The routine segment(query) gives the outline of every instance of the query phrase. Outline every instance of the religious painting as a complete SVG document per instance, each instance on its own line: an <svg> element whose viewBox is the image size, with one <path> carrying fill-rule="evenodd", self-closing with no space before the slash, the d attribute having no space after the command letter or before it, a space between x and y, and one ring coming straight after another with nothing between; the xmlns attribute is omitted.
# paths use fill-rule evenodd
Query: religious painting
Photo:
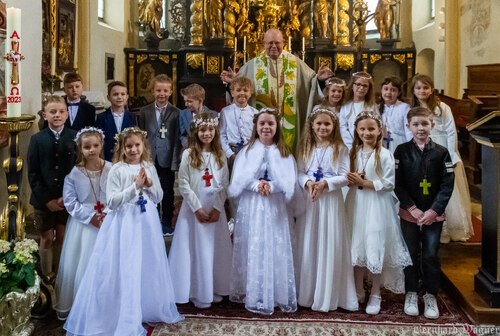
<svg viewBox="0 0 500 336"><path fill-rule="evenodd" d="M58 38L57 43L57 70L72 71L74 70L75 33L75 16L76 8L75 4L68 0L59 0L58 17L58 25L57 34Z"/></svg>

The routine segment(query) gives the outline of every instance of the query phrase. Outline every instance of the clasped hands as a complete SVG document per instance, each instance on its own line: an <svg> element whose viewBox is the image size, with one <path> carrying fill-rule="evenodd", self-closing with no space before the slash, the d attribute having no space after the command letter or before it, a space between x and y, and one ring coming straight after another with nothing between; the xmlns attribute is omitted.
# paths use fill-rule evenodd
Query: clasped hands
<svg viewBox="0 0 500 336"><path fill-rule="evenodd" d="M313 180L309 180L306 182L306 186L308 190L309 196L314 203L326 190L328 190L328 186L327 181L323 180L316 182L311 181Z"/></svg>
<svg viewBox="0 0 500 336"><path fill-rule="evenodd" d="M417 225L421 226L422 225L431 225L435 220L437 216L437 214L431 209L428 210L424 212L419 209L415 207L411 210L409 210L410 214L416 219L417 219Z"/></svg>
<svg viewBox="0 0 500 336"><path fill-rule="evenodd" d="M106 215L105 213L98 213L94 214L90 221L91 224L97 228L100 228Z"/></svg>
<svg viewBox="0 0 500 336"><path fill-rule="evenodd" d="M144 167L141 167L139 173L134 179L135 184L137 188L147 187L151 187L152 185L152 181L147 175Z"/></svg>
<svg viewBox="0 0 500 336"><path fill-rule="evenodd" d="M201 208L196 211L195 210L195 215L199 222L202 223L207 224L212 223L218 221L220 216L220 212L216 209L212 209L208 214L204 209Z"/></svg>
<svg viewBox="0 0 500 336"><path fill-rule="evenodd" d="M258 185L258 193L262 196L266 196L270 195L271 191L271 187L268 181L264 180L260 180L259 184Z"/></svg>
<svg viewBox="0 0 500 336"><path fill-rule="evenodd" d="M363 186L364 181L363 174L358 172L347 172L346 177L348 181L348 185L349 187L356 186Z"/></svg>

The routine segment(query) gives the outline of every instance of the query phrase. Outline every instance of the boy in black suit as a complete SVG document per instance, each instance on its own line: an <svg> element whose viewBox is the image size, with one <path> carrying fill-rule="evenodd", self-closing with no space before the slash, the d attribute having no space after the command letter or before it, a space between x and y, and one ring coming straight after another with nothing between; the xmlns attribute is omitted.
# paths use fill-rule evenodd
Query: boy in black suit
<svg viewBox="0 0 500 336"><path fill-rule="evenodd" d="M180 161L179 118L179 109L173 105L168 101L172 93L172 81L167 75L161 74L154 78L153 94L155 101L141 109L139 117L139 127L147 132L147 138L150 144L152 157L157 171L164 194L161 204L161 217L162 227L164 235L168 235L172 233L173 229L171 225L174 207L174 191L175 173L178 169Z"/></svg>
<svg viewBox="0 0 500 336"><path fill-rule="evenodd" d="M65 125L76 131L89 126L94 126L95 122L96 112L96 108L84 100L82 96L83 88L82 80L80 75L76 73L67 73L64 77L63 81L64 87L64 91L66 94L66 103L68 107L68 111L69 115Z"/></svg>
<svg viewBox="0 0 500 336"><path fill-rule="evenodd" d="M64 177L71 171L75 161L75 146L74 139L77 132L64 125L69 115L63 97L51 96L44 101L43 116L49 126L31 137L27 156L29 184L32 190L30 201L35 210L35 225L40 235L40 261L43 274L49 278L56 273L63 241L68 214L64 207L63 196Z"/></svg>
<svg viewBox="0 0 500 336"><path fill-rule="evenodd" d="M105 135L104 144L104 156L106 161L112 161L113 157L115 141L115 135L124 129L129 127L136 126L136 122L135 118L127 109L128 93L126 85L120 81L114 81L108 84L108 93L107 97L111 104L111 106L97 116L96 127L102 129Z"/></svg>

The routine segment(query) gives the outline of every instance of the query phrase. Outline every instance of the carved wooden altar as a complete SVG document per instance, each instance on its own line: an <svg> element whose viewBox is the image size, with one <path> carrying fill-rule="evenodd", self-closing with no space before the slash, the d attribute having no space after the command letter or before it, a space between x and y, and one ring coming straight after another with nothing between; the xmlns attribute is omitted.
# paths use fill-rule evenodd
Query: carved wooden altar
<svg viewBox="0 0 500 336"><path fill-rule="evenodd" d="M264 32L270 28L278 28L283 32L285 45L284 49L303 59L310 67L316 70L323 64L328 66L341 78L348 79L352 73L359 71L368 71L375 76L377 90L384 76L397 75L406 83L415 73L415 49L398 49L393 47L399 33L399 1L393 0L388 7L378 13L369 13L364 0L337 0L333 1L319 0L186 0L171 0L171 7L173 36L184 42L184 47L172 52L177 56L176 83L178 89L192 83L197 83L203 86L207 92L206 106L218 110L224 105L226 89L219 76L221 71L229 67L236 69L262 51ZM137 82L140 69L130 68L136 65L141 67L139 60L144 57L148 59L157 54L166 55L167 51L139 50L134 51L126 49L129 87L131 98L139 102L141 93L137 89L143 87ZM373 50L365 48L366 23L373 17L379 22L377 26L384 25L384 39L379 40L382 49ZM173 63L167 67L169 75L174 73ZM179 103L182 108L182 99L177 96ZM382 20L384 15L392 20ZM152 97L145 97L146 102Z"/></svg>

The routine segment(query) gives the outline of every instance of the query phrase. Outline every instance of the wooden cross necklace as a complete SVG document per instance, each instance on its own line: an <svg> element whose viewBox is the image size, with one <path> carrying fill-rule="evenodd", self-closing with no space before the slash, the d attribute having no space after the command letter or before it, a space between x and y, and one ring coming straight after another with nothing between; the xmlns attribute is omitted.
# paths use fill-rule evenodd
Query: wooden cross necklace
<svg viewBox="0 0 500 336"><path fill-rule="evenodd" d="M370 158L375 150L376 149L372 149L372 150L368 152L364 152L361 147L360 152L360 156L362 163L362 170L360 175L362 179L365 179L366 173L365 169ZM363 188L362 186L358 186L358 189L362 190ZM365 160L366 157L366 162Z"/></svg>
<svg viewBox="0 0 500 336"><path fill-rule="evenodd" d="M103 203L101 203L99 199L100 193L100 181L104 164L100 164L101 166L99 171L98 172L99 179L98 180L98 190L97 194L96 192L89 173L85 166L83 166L84 172L88 179L94 196L96 202L94 206L94 211L95 209L98 215L102 215L105 207Z"/></svg>
<svg viewBox="0 0 500 336"><path fill-rule="evenodd" d="M211 159L211 154L212 153L208 152L208 161L205 166L204 171L204 173L201 179L205 181L205 187L210 187L211 185L211 180L213 177L213 176L209 171L209 167ZM202 152L202 157L204 164L205 162L205 158Z"/></svg>

